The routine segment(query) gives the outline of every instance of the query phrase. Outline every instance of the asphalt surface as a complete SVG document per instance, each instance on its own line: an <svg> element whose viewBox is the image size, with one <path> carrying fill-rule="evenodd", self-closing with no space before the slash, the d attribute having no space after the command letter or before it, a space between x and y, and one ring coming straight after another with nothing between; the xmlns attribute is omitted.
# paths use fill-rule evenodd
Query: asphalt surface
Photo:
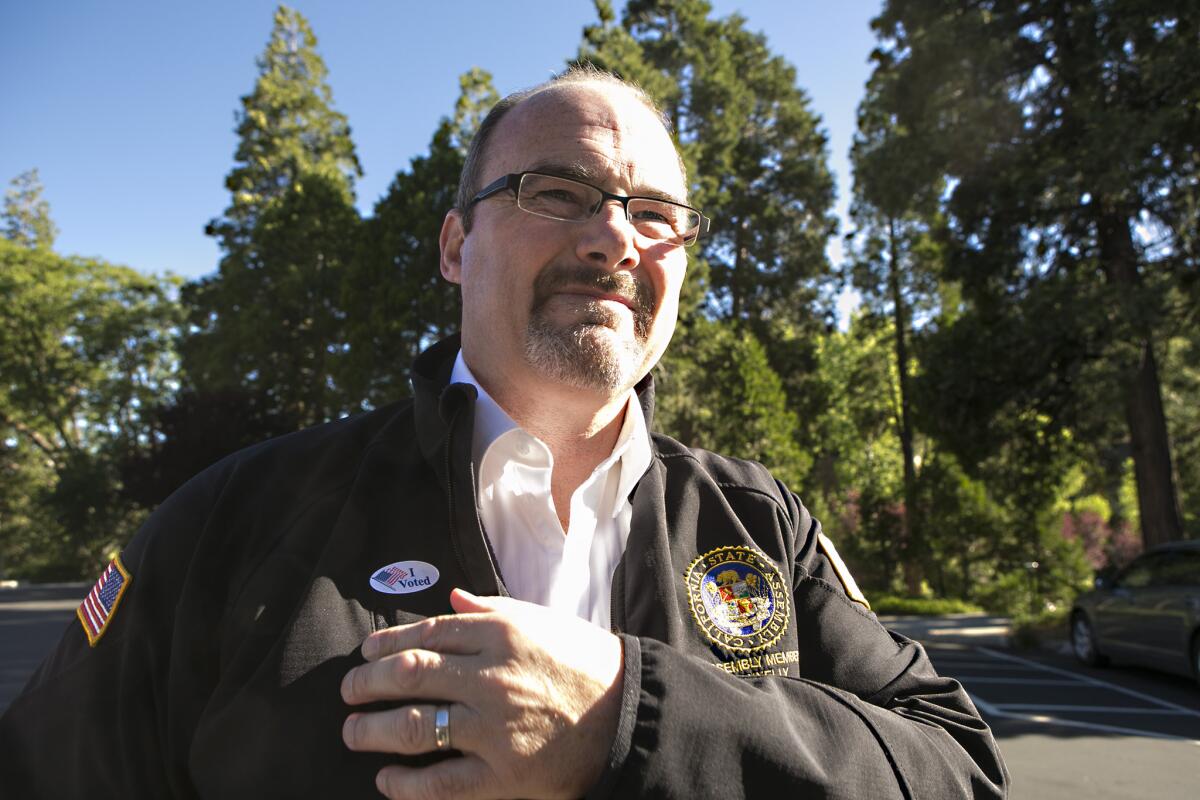
<svg viewBox="0 0 1200 800"><path fill-rule="evenodd" d="M1063 798L1195 800L1200 786L1200 687L1190 679L1129 667L1094 669L1078 664L1067 651L1018 652L1007 649L1007 619L974 614L934 618L884 617L887 626L922 642L940 673L955 677L964 685L997 737L1012 778L1012 800L1059 800ZM65 584L0 589L0 712L8 706L67 626L78 626L73 612L88 588L86 584Z"/></svg>
<svg viewBox="0 0 1200 800"><path fill-rule="evenodd" d="M1200 688L1192 679L1131 667L1089 668L1075 661L1065 643L1032 653L1007 649L1007 619L976 615L958 615L940 618L884 617L888 627L923 642L938 671L960 680L996 736L1013 780L1010 796L1017 800L1057 800L1061 798L1194 800L1200 793Z"/></svg>
<svg viewBox="0 0 1200 800"><path fill-rule="evenodd" d="M7 707L18 694L43 658L56 644L69 624L77 624L75 610L90 587L86 583L72 584L49 584L18 588L0 588L0 711Z"/></svg>

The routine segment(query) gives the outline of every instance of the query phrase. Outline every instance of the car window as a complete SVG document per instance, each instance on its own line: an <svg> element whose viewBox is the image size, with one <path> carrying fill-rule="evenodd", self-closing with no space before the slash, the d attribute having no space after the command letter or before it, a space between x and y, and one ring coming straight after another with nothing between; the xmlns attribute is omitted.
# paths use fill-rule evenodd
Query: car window
<svg viewBox="0 0 1200 800"><path fill-rule="evenodd" d="M1200 554L1184 552L1177 552L1169 554L1154 566L1155 577L1154 584L1160 584L1182 586L1200 586Z"/></svg>
<svg viewBox="0 0 1200 800"><path fill-rule="evenodd" d="M1138 557L1121 573L1116 582L1118 586L1131 589L1147 587L1159 583L1159 571L1156 567L1161 560L1160 554L1150 554Z"/></svg>

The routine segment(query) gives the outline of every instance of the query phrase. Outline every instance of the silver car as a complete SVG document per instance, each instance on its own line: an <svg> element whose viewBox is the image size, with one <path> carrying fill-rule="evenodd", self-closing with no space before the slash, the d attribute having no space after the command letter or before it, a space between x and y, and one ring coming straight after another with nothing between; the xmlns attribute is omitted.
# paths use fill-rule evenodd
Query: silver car
<svg viewBox="0 0 1200 800"><path fill-rule="evenodd" d="M1074 603L1070 619L1072 647L1077 658L1088 665L1102 666L1110 660L1134 663L1200 679L1200 540L1161 545L1146 551L1112 577L1097 577L1095 590L1082 594Z"/></svg>

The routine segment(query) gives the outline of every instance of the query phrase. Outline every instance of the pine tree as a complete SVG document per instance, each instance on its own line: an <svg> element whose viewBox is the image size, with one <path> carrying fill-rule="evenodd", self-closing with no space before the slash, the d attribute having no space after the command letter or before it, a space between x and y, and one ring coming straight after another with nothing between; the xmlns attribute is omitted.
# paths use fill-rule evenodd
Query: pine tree
<svg viewBox="0 0 1200 800"><path fill-rule="evenodd" d="M210 223L207 231L218 239L224 252L218 274L186 286L182 298L189 311L190 333L182 347L185 368L192 387L204 391L225 391L235 388L268 397L270 411L308 425L334 417L355 405L336 381L345 352L341 287L344 271L353 254L360 219L354 205L354 177L361 174L345 116L332 108L332 93L326 82L326 67L316 51L316 39L306 20L296 11L280 5L268 44L258 63L259 76L238 117L236 165L225 181L232 200L223 217Z"/></svg>
<svg viewBox="0 0 1200 800"><path fill-rule="evenodd" d="M327 82L328 70L316 49L317 40L307 20L298 12L281 4L274 15L274 27L263 54L256 61L260 73L253 91L241 99L242 109L237 116L239 142L235 155L236 165L224 182L232 197L224 218L212 222L212 233L228 245L240 235L251 232L260 214L287 194L301 177L318 175L353 199L353 180L362 175L346 117L333 109L332 91Z"/></svg>
<svg viewBox="0 0 1200 800"><path fill-rule="evenodd" d="M1068 2L986 3L964 8L961 3L891 0L874 24L881 40L876 71L898 88L889 109L921 155L920 164L948 179L944 205L951 237L950 275L963 281L964 314L932 339L927 357L929 397L954 401L937 415L948 438L992 443L994 449L1017 443L1001 434L1030 437L1027 450L1036 458L1036 444L1122 415L1136 468L1141 525L1147 545L1180 537L1182 528L1160 385L1157 350L1168 335L1195 320L1195 303L1173 306L1172 297L1196 299L1198 177L1194 133L1200 126L1200 89L1183 77L1199 70L1198 19L1173 0L1072 0Z"/></svg>
<svg viewBox="0 0 1200 800"><path fill-rule="evenodd" d="M904 566L906 589L912 597L919 592L922 564L926 561L925 526L919 502L912 374L915 363L911 342L920 321L942 312L941 293L955 290L940 280L945 253L940 245L944 224L935 203L942 187L916 164L911 141L897 127L886 106L897 87L888 82L889 73L877 73L868 84L866 95L859 108L858 127L851 154L855 180L850 215L854 229L846 236L846 257L841 269L842 277L859 292L866 309L875 316L889 318L895 376L893 429L900 447L903 480L902 507L896 540Z"/></svg>
<svg viewBox="0 0 1200 800"><path fill-rule="evenodd" d="M36 168L15 177L5 195L3 217L5 238L23 247L52 249L58 231L49 214L49 204L42 196L43 188Z"/></svg>
<svg viewBox="0 0 1200 800"><path fill-rule="evenodd" d="M795 435L803 441L823 399L808 386L818 336L823 334L827 315L820 298L830 276L824 247L837 226L832 216L833 184L826 162L826 139L790 64L769 51L765 37L746 29L745 19L737 15L715 19L706 0L630 0L619 20L609 1L597 0L598 23L587 27L576 61L587 61L638 83L660 104L672 125L688 169L692 201L712 219L712 231L689 256L689 272L681 302L681 324L661 370L665 374L688 374L688 363L705 357L706 320L723 321L752 336L768 355L764 365L782 383L789 411L801 421ZM664 382L664 391L698 391L702 386L719 393L712 383L694 385ZM722 403L718 395L692 394L685 399L702 406ZM743 421L731 416L720 423L735 427Z"/></svg>
<svg viewBox="0 0 1200 800"><path fill-rule="evenodd" d="M765 319L784 320L803 326L823 315L813 313L819 281L829 273L824 246L837 225L830 213L834 187L826 162L826 138L803 90L797 86L794 67L769 51L764 35L747 30L742 16L712 19L707 0L630 0L618 25L609 1L597 0L599 24L587 27L577 60L590 62L640 83L661 105L672 122L688 166L694 203L713 219L712 235L706 238L698 257L706 262L708 275L707 310L717 316L755 324L757 334L766 334Z"/></svg>
<svg viewBox="0 0 1200 800"><path fill-rule="evenodd" d="M460 308L458 288L442 279L439 269L439 236L445 213L454 205L455 195L467 148L482 118L498 98L489 73L475 67L460 77L460 91L453 117L443 117L432 138L428 154L412 158L409 169L398 172L385 195L376 203L372 217L364 223L358 253L342 287L349 349L344 365L343 381L348 393L369 407L393 401L411 393L408 378L411 362L422 349L459 328Z"/></svg>

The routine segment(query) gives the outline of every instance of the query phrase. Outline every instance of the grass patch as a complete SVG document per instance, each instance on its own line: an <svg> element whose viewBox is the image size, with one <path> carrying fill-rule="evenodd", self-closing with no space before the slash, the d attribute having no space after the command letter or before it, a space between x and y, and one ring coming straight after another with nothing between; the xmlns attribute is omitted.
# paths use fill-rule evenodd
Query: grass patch
<svg viewBox="0 0 1200 800"><path fill-rule="evenodd" d="M951 598L934 598L904 597L893 595L882 595L869 598L873 612L880 614L936 616L940 615L983 612L983 608L963 600Z"/></svg>

